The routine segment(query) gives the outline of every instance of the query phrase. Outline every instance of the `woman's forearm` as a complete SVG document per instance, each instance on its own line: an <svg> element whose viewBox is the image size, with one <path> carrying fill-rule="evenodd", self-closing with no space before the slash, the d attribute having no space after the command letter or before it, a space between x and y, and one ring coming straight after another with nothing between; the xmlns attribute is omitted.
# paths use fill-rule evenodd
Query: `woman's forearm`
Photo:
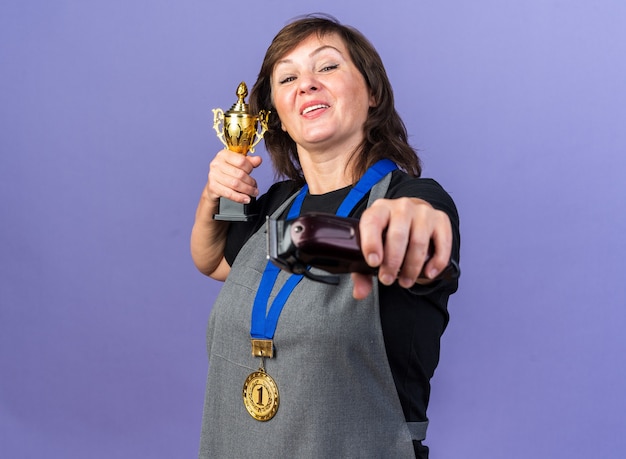
<svg viewBox="0 0 626 459"><path fill-rule="evenodd" d="M210 198L206 187L201 196L196 212L195 219L191 234L190 248L193 261L198 270L204 274L218 280L225 280L230 268L224 257L224 250L229 223L224 221L213 220L213 215L217 212L218 204L218 200Z"/></svg>

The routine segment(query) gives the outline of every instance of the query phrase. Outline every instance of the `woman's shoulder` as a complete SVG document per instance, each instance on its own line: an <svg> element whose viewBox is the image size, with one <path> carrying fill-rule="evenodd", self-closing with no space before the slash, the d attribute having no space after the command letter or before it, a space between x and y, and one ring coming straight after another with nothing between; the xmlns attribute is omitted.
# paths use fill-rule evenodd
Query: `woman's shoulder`
<svg viewBox="0 0 626 459"><path fill-rule="evenodd" d="M445 206L446 207L455 207L453 199L450 195L439 182L432 178L413 177L402 171L398 170L393 173L392 179L386 195L387 198L412 197L420 198L430 203L435 207Z"/></svg>
<svg viewBox="0 0 626 459"><path fill-rule="evenodd" d="M271 213L283 203L287 199L300 188L296 182L292 180L284 180L273 183L264 194L259 197L258 201L261 207L265 208L267 214Z"/></svg>
<svg viewBox="0 0 626 459"><path fill-rule="evenodd" d="M284 180L275 182L270 186L265 194L286 194L290 195L292 193L296 191L300 188L297 183L293 180Z"/></svg>

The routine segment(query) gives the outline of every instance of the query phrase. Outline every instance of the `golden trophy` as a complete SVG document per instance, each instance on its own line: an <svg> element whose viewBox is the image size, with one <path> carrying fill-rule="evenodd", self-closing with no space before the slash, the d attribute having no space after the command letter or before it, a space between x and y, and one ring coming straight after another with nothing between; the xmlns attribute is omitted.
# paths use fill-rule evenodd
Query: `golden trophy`
<svg viewBox="0 0 626 459"><path fill-rule="evenodd" d="M249 106L245 102L248 92L245 82L241 82L237 88L236 93L238 100L225 114L221 108L213 109L214 119L213 127L222 143L231 151L245 155L249 152L254 153L254 148L263 137L268 128L269 111L261 110L258 115L254 115L249 112ZM214 219L230 221L247 221L253 217L248 211L253 201L248 204L238 203L226 198L220 197L218 213L214 215ZM259 122L262 130L258 132Z"/></svg>

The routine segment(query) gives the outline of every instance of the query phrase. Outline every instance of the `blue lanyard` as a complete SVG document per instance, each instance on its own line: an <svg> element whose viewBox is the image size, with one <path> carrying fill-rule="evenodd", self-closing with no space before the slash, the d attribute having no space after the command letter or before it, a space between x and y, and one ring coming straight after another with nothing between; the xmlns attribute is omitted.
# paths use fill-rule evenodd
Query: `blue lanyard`
<svg viewBox="0 0 626 459"><path fill-rule="evenodd" d="M272 290L281 269L268 261L259 286L253 305L251 321L251 337L257 339L273 339L280 314L290 295L302 278L303 274L292 274L287 280L278 293L266 315L267 307ZM377 183L390 172L398 168L391 160L384 159L379 161L368 169L364 175L350 191L337 210L336 216L347 217L356 205L371 189ZM287 217L288 221L299 216L303 202L309 187L305 185L294 200Z"/></svg>

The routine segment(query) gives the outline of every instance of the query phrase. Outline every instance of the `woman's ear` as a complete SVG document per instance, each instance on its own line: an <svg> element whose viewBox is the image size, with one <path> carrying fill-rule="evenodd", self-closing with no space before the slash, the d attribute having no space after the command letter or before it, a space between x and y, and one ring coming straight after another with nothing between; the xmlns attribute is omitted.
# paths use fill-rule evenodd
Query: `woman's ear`
<svg viewBox="0 0 626 459"><path fill-rule="evenodd" d="M372 93L371 92L369 99L369 106L370 108L377 107L378 103L376 99L376 96Z"/></svg>

